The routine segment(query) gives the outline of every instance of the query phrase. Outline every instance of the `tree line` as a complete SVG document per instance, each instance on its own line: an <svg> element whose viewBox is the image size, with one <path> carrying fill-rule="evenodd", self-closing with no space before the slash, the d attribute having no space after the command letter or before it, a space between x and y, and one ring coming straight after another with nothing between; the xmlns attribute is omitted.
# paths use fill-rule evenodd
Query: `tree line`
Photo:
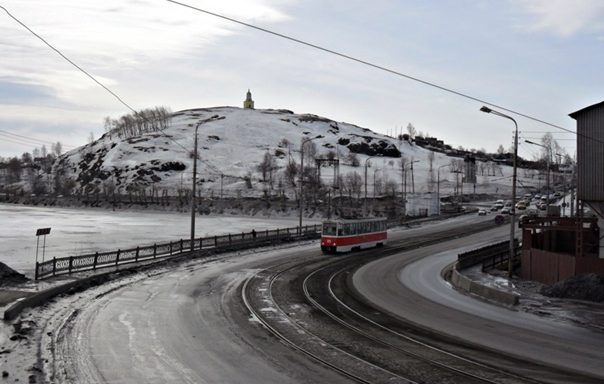
<svg viewBox="0 0 604 384"><path fill-rule="evenodd" d="M162 131L168 128L172 113L169 108L162 106L155 106L157 107L144 109L123 115L117 119L113 119L110 117L104 117L104 126L105 132L111 136L116 135L121 139L139 136L146 133L152 133Z"/></svg>

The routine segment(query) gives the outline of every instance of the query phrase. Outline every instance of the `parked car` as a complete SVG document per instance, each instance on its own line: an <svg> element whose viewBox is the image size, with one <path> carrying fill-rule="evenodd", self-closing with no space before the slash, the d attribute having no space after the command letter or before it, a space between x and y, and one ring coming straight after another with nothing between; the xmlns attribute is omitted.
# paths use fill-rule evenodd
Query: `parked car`
<svg viewBox="0 0 604 384"><path fill-rule="evenodd" d="M505 207L501 209L500 213L503 214L508 214L508 216L511 212L509 208L507 207Z"/></svg>
<svg viewBox="0 0 604 384"><path fill-rule="evenodd" d="M479 209L478 211L478 215L481 216L485 216L487 213L488 212L484 209Z"/></svg>
<svg viewBox="0 0 604 384"><path fill-rule="evenodd" d="M500 207L500 206L496 204L494 205L490 208L490 212L491 210L492 212L497 211L503 207Z"/></svg>
<svg viewBox="0 0 604 384"><path fill-rule="evenodd" d="M545 211L547 208L547 204L545 203L540 203L542 204L538 204L537 207L540 210Z"/></svg>

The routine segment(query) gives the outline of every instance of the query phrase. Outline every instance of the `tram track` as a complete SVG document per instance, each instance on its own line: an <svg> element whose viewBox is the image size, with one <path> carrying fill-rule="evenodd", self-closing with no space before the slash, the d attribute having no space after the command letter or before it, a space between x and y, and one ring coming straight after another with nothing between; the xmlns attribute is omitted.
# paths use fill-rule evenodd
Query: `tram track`
<svg viewBox="0 0 604 384"><path fill-rule="evenodd" d="M263 270L246 280L242 287L242 298L246 307L251 314L264 328L281 342L302 353L327 367L356 382L369 384L376 383L375 379L378 373L387 383L419 384L419 382L411 380L405 377L388 371L376 365L358 358L358 357L345 351L339 346L327 342L309 330L300 326L295 320L288 322L293 327L283 327L285 318L292 320L285 310L274 301L272 292L274 283L283 275L292 270L317 263L317 259L310 261L300 262L288 262L279 264ZM254 302L253 287L264 294L256 298L265 303L268 300L279 315L276 323L273 311L258 309ZM334 361L340 358L332 353L324 353L327 348L354 361L352 368ZM278 271L271 274L270 269L282 268ZM300 335L304 336L307 340L300 342ZM359 370L358 363L363 363L363 368ZM368 372L372 374L368 378L364 377Z"/></svg>
<svg viewBox="0 0 604 384"><path fill-rule="evenodd" d="M334 280L349 270L350 266L341 267L336 263L314 270L304 278L303 289L305 298L318 310L343 327L349 330L356 335L353 339L363 338L368 348L370 343L387 348L392 352L392 359L397 359L398 355L426 364L424 371L433 370L430 376L439 378L438 382L455 383L468 383L509 384L514 383L543 384L543 381L525 377L490 366L428 343L413 336L411 332L405 332L393 329L383 325L349 306L335 294L333 286ZM430 378L421 377L422 381L429 381ZM324 291L328 294L322 294L316 291ZM326 272L327 276L320 276ZM326 299L331 302L325 304Z"/></svg>
<svg viewBox="0 0 604 384"><path fill-rule="evenodd" d="M493 384L538 384L560 382L555 380L541 379L539 372L549 369L513 358L455 340L439 340L442 335L415 327L376 311L365 303L350 304L353 294L349 291L344 293L351 271L372 260L415 248L425 246L475 233L493 227L481 223L406 239L402 242L391 242L387 248L381 249L377 257L371 254L376 250L359 252L352 255L334 259L318 256L302 261L290 261L269 267L261 271L244 282L242 289L243 300L251 315L280 341L339 373L355 382L366 383L396 382L407 383L434 382L452 384L460 383ZM518 374L511 370L501 368L496 364L500 359L508 359L504 367L521 366ZM464 355L464 351L475 357L476 353L495 354L491 359L475 359ZM265 294L254 298L259 291ZM391 327L392 322L398 322L396 327ZM270 310L261 306L270 304Z"/></svg>

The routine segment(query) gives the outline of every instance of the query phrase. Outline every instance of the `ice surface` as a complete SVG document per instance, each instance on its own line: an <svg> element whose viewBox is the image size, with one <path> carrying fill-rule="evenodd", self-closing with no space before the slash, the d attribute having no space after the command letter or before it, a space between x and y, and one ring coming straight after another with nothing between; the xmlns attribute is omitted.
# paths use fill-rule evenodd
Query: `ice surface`
<svg viewBox="0 0 604 384"><path fill-rule="evenodd" d="M91 253L97 251L108 251L181 239L190 238L190 216L185 214L144 211L112 211L100 209L81 209L32 207L4 204L0 204L0 261L20 272L32 276L36 257L36 228L51 227L51 232L46 238L45 259ZM197 216L196 221L196 237L212 236L229 233L237 233L298 226L298 218L261 218L226 216ZM42 250L43 238L40 238L39 262L42 260ZM303 224L315 224L318 220L305 220Z"/></svg>

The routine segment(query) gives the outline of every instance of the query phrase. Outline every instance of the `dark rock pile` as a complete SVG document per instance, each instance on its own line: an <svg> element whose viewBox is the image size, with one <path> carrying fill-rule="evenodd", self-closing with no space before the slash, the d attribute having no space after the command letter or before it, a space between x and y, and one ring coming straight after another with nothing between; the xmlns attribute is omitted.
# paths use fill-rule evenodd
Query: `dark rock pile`
<svg viewBox="0 0 604 384"><path fill-rule="evenodd" d="M572 277L549 286L545 286L541 289L540 293L546 296L552 297L565 298L598 302L604 302L604 275L593 274L585 274Z"/></svg>
<svg viewBox="0 0 604 384"><path fill-rule="evenodd" d="M0 262L0 286L4 286L8 285L19 284L28 281L28 278L9 267L3 263Z"/></svg>

